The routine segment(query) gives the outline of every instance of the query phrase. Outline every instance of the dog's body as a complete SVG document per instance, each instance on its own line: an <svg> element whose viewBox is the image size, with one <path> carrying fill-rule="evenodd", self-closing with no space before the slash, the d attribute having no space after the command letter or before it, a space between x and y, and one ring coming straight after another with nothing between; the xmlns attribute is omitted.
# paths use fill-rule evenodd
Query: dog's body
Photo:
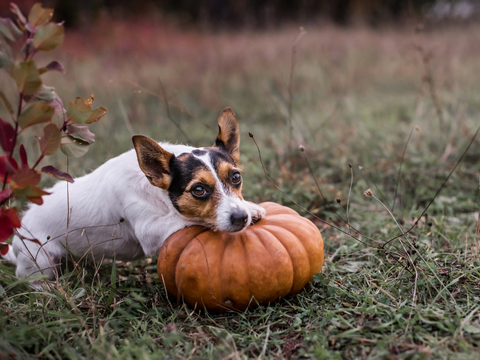
<svg viewBox="0 0 480 360"><path fill-rule="evenodd" d="M7 257L17 263L17 277L21 278L42 273L54 279L56 265L68 252L78 259L86 256L94 259L111 258L127 261L147 255L157 255L164 242L171 234L186 226L196 224L205 225L221 231L241 231L251 223L263 217L266 212L260 206L244 201L241 195L241 177L237 167L239 138L237 121L231 109L226 109L219 118L219 133L214 146L209 148L196 148L188 146L159 143L140 135L133 138L135 148L107 162L91 173L75 180L67 189L67 182L60 182L47 191L53 194L44 197L43 206L32 205L23 217L20 236L14 236L13 247Z"/></svg>

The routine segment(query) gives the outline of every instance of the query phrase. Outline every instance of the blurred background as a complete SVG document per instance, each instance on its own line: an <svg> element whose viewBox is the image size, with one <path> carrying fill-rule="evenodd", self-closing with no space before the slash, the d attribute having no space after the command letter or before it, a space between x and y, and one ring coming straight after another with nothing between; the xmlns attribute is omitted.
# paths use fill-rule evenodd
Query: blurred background
<svg viewBox="0 0 480 360"><path fill-rule="evenodd" d="M226 27L231 28L246 27L257 28L268 28L289 23L301 23L305 25L317 25L325 22L345 26L356 24L367 24L371 26L377 26L388 23L403 23L408 20L427 17L433 20L464 20L478 18L479 6L478 0L365 0L346 0L324 1L304 0L298 1L276 0L263 0L259 1L249 0L240 1L228 0L207 0L201 1L179 0L139 0L135 1L121 0L85 0L81 2L73 0L44 0L43 5L55 8L57 21L66 21L66 26L73 27L91 24L106 14L119 18L135 16L145 17L155 14L184 25L212 28ZM20 0L16 2L23 10L28 10L36 2L32 0ZM1 12L8 12L9 4L5 2L0 6Z"/></svg>
<svg viewBox="0 0 480 360"><path fill-rule="evenodd" d="M75 177L89 172L110 158L132 148L131 135L141 133L157 140L211 146L216 136L216 118L225 107L231 107L239 118L241 133L241 161L245 171L245 196L256 201L271 200L291 204L265 178L255 146L247 134L250 130L255 136L263 153L266 169L281 187L306 207L330 215L326 202L345 204L351 180L349 162L354 170L353 196L361 196L367 188L373 188L384 202L405 213L420 208L426 204L460 155L478 123L480 112L480 25L480 1L468 0L375 0L299 1L271 0L255 1L211 0L199 2L189 0L137 1L115 0L46 0L43 5L54 7L56 21L65 21L66 35L64 45L52 52L39 54L37 63L41 64L54 59L62 63L68 73L49 72L43 76L45 84L54 86L65 104L79 96L95 95L95 105L107 108L107 116L90 128L96 135L96 141L84 157L70 160L69 170ZM478 170L480 147L476 142L445 192L445 201L438 203L438 211L473 212L478 203ZM303 155L309 159L312 171L324 190L326 199L321 198ZM45 160L66 170L66 160L63 154ZM18 0L17 4L26 14L35 1ZM8 2L1 2L0 16L10 16ZM25 140L32 150L37 149L36 139L26 135ZM363 212L373 211L362 200L354 204ZM297 150L300 144L307 148L303 154Z"/></svg>

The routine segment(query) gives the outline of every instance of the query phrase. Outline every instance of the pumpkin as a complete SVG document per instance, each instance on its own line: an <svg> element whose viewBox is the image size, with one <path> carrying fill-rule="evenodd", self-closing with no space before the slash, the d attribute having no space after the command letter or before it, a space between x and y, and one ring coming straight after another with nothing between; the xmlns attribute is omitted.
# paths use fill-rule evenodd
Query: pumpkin
<svg viewBox="0 0 480 360"><path fill-rule="evenodd" d="M239 233L218 232L199 226L193 226L182 229L171 235L162 246L159 257L157 267L160 280L170 294L198 309L205 309L215 312L222 312L230 309L242 311L248 308L269 303L299 292L313 279L313 275L321 271L324 259L323 240L318 228L310 221L291 209L271 202L259 204L266 209L266 217Z"/></svg>

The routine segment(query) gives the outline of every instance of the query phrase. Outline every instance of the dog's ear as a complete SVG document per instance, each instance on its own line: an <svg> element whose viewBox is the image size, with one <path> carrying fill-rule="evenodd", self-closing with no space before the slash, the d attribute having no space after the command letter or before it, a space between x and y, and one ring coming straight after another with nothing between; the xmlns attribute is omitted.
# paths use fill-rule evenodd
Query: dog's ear
<svg viewBox="0 0 480 360"><path fill-rule="evenodd" d="M152 185L159 187L165 190L169 188L171 180L170 173L170 162L174 156L174 155L166 151L155 141L145 136L139 135L134 135L132 139L137 155L138 162L140 167Z"/></svg>
<svg viewBox="0 0 480 360"><path fill-rule="evenodd" d="M219 132L216 140L214 146L225 149L237 165L240 156L239 151L239 146L240 140L238 122L236 117L234 113L230 108L226 108L219 117L218 122Z"/></svg>

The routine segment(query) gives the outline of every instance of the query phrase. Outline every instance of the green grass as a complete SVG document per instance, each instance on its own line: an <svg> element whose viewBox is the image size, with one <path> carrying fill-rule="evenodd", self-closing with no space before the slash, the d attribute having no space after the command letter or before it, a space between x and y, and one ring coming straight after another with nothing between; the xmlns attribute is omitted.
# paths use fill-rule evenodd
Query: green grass
<svg viewBox="0 0 480 360"><path fill-rule="evenodd" d="M299 31L289 28L273 33L200 34L151 24L113 23L107 21L83 33L68 33L64 47L53 57L64 62L68 75L47 74L45 83L54 85L64 101L95 93L95 105L108 108L107 117L92 127L97 140L85 157L69 161L69 171L78 177L131 147L131 130L159 140L187 143L173 121L180 125L193 145L210 146L216 137L216 118L223 108L230 105L239 117L241 132L241 165L244 169L244 196L251 201L275 201L303 212L271 185L263 173L256 147L247 134L252 131L261 149L267 172L288 195L312 212L348 231L328 205L344 217L348 199L350 223L363 233L362 242L369 236L382 244L400 233L393 219L377 201L362 194L368 189L391 209L398 185L394 217L405 230L411 226L441 185L474 134L480 115L479 49L474 47L479 27L439 29L415 35L409 29L375 32L362 29L311 29L298 45L291 101L288 93L292 44ZM385 251L363 244L312 218L324 235L326 264L309 289L265 308L220 315L199 313L167 296L156 274L156 259L127 263L104 263L99 269L89 266L65 271L56 288L33 293L26 283L14 278L14 267L0 259L0 358L103 358L107 359L204 358L428 359L478 359L480 337L480 269L477 221L479 206L480 147L477 139L442 191L404 243L412 245L407 256L398 239ZM432 72L444 124L440 123L425 76L425 64L415 46L432 53L426 68ZM321 198L304 157L308 160L327 201ZM66 158L59 156L47 160L66 171ZM292 106L293 139L289 130L289 102ZM412 129L412 134L402 163L402 152ZM352 164L353 184L349 199L351 175L348 164ZM307 149L302 154L297 148L301 143ZM34 150L34 142L25 144ZM419 280L415 287L415 269Z"/></svg>

